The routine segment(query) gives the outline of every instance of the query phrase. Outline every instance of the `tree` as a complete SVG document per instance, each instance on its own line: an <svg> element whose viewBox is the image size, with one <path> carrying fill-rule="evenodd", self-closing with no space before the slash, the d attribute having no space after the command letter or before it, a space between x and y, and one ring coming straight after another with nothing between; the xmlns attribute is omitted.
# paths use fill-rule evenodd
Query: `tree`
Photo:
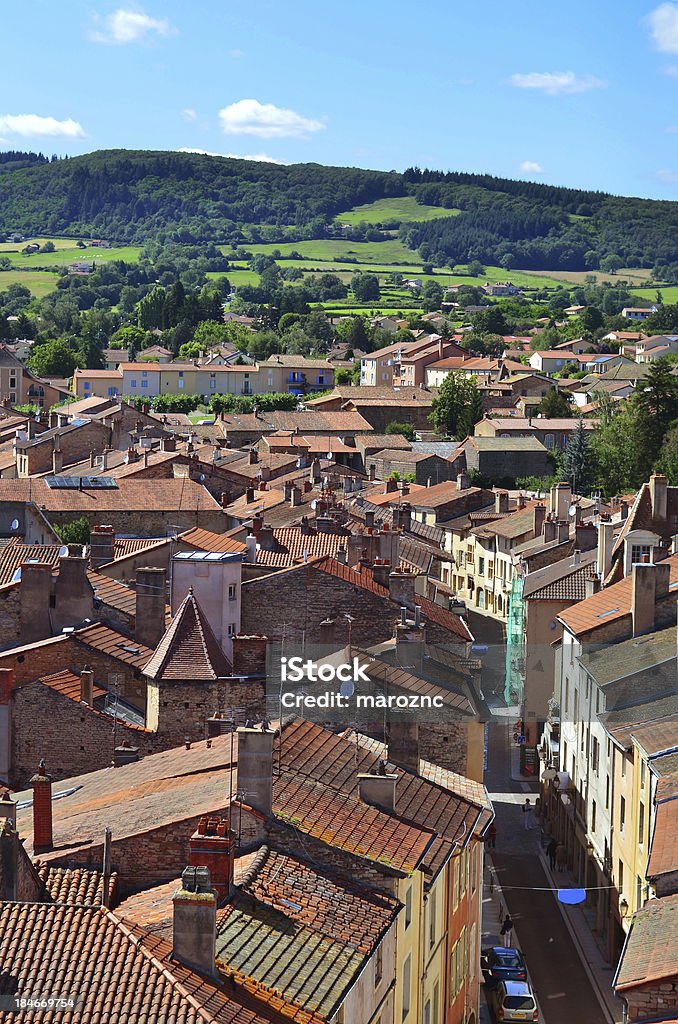
<svg viewBox="0 0 678 1024"><path fill-rule="evenodd" d="M482 418L482 401L475 378L466 376L459 372L450 372L442 383L437 397L433 402L431 420L437 433L462 438L472 433L474 425Z"/></svg>
<svg viewBox="0 0 678 1024"><path fill-rule="evenodd" d="M55 252L56 248L52 241L48 240L41 246L40 251L42 253L50 253Z"/></svg>
<svg viewBox="0 0 678 1024"><path fill-rule="evenodd" d="M72 376L77 364L76 354L66 339L60 338L48 340L38 345L34 345L28 363L30 370L39 377L52 376L66 378Z"/></svg>
<svg viewBox="0 0 678 1024"><path fill-rule="evenodd" d="M471 260L467 266L467 275L474 277L481 277L485 275L485 268L481 262L477 260Z"/></svg>
<svg viewBox="0 0 678 1024"><path fill-rule="evenodd" d="M588 306L579 317L581 329L588 332L593 332L604 326L604 317L601 311L596 306Z"/></svg>
<svg viewBox="0 0 678 1024"><path fill-rule="evenodd" d="M615 253L611 253L600 260L600 271L614 275L621 269L623 265L623 261L619 255Z"/></svg>
<svg viewBox="0 0 678 1024"><path fill-rule="evenodd" d="M474 331L483 334L495 334L504 335L508 333L509 327L502 309L496 305L491 305L481 312L472 314L471 321Z"/></svg>
<svg viewBox="0 0 678 1024"><path fill-rule="evenodd" d="M643 330L651 334L674 334L678 333L678 303L663 306L655 313L650 315L643 324Z"/></svg>
<svg viewBox="0 0 678 1024"><path fill-rule="evenodd" d="M650 466L644 461L637 441L638 433L638 411L631 402L625 402L621 410L612 415L608 423L597 430L590 443L597 470L597 483L604 495L608 496L621 494L630 489L636 489L646 479Z"/></svg>
<svg viewBox="0 0 678 1024"><path fill-rule="evenodd" d="M91 527L85 515L65 523L61 525L55 525L54 528L61 541L65 544L72 544L85 545L89 544L91 535Z"/></svg>
<svg viewBox="0 0 678 1024"><path fill-rule="evenodd" d="M126 325L115 331L110 340L109 347L117 349L129 349L134 343L138 349L143 346L147 335L142 329L134 325Z"/></svg>
<svg viewBox="0 0 678 1024"><path fill-rule="evenodd" d="M537 409L538 413L547 418L561 418L570 417L573 415L572 411L571 400L554 388L544 395Z"/></svg>
<svg viewBox="0 0 678 1024"><path fill-rule="evenodd" d="M357 301L364 303L374 302L379 301L381 294L378 277L374 274L368 273L356 273L351 280L351 289Z"/></svg>
<svg viewBox="0 0 678 1024"><path fill-rule="evenodd" d="M393 421L388 423L385 429L385 434L392 435L402 435L407 441L414 441L416 438L416 432L414 426L403 422Z"/></svg>
<svg viewBox="0 0 678 1024"><path fill-rule="evenodd" d="M583 421L580 417L576 430L570 438L563 454L561 470L564 479L568 481L574 493L584 495L591 491L595 483L596 473L593 453L590 449L589 437L584 427Z"/></svg>
<svg viewBox="0 0 678 1024"><path fill-rule="evenodd" d="M673 375L671 364L662 358L652 362L647 376L639 385L633 396L634 405L641 415L638 419L639 439L645 442L648 466L652 465L671 423L678 418L678 378Z"/></svg>
<svg viewBox="0 0 678 1024"><path fill-rule="evenodd" d="M443 298L443 290L440 284L436 281L432 279L426 281L423 286L421 293L421 297L423 301L423 307L425 312L432 312L440 309Z"/></svg>

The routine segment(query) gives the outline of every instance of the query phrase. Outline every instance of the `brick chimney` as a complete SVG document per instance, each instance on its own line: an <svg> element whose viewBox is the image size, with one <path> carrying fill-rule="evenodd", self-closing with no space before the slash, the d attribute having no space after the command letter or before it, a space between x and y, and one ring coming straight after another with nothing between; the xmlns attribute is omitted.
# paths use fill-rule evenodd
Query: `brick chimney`
<svg viewBox="0 0 678 1024"><path fill-rule="evenodd" d="M398 481L390 477L386 479L384 493L392 493L398 491Z"/></svg>
<svg viewBox="0 0 678 1024"><path fill-rule="evenodd" d="M388 760L419 774L419 736L418 725L415 721L403 720L392 720L388 724L387 742Z"/></svg>
<svg viewBox="0 0 678 1024"><path fill-rule="evenodd" d="M361 773L357 775L360 800L364 803L383 809L389 812L394 812L396 808L396 786L398 775L384 772L383 774L365 774Z"/></svg>
<svg viewBox="0 0 678 1024"><path fill-rule="evenodd" d="M251 524L252 531L257 540L259 539L261 531L263 527L263 517L260 515L256 515L252 517Z"/></svg>
<svg viewBox="0 0 678 1024"><path fill-rule="evenodd" d="M652 518L655 523L662 523L666 521L667 517L667 490L668 484L667 477L662 474L653 474L650 478L649 485L651 501L652 514Z"/></svg>
<svg viewBox="0 0 678 1024"><path fill-rule="evenodd" d="M197 829L189 839L189 865L196 868L202 866L209 870L212 885L217 895L218 902L222 902L231 894L234 877L235 834L230 830L228 818L206 817L200 818Z"/></svg>
<svg viewBox="0 0 678 1024"><path fill-rule="evenodd" d="M90 562L92 569L96 569L100 566L113 560L115 553L115 532L113 526L109 525L98 525L93 528L90 539Z"/></svg>
<svg viewBox="0 0 678 1024"><path fill-rule="evenodd" d="M535 505L533 508L533 537L538 538L542 533L546 513L546 509L544 505Z"/></svg>
<svg viewBox="0 0 678 1024"><path fill-rule="evenodd" d="M263 635L247 635L241 634L233 637L233 675L238 676L266 676L266 665L268 638Z"/></svg>
<svg viewBox="0 0 678 1024"><path fill-rule="evenodd" d="M154 650L165 632L166 586L166 570L162 568L147 568L137 568L136 574L135 640Z"/></svg>
<svg viewBox="0 0 678 1024"><path fill-rule="evenodd" d="M173 435L168 437L162 437L160 445L160 450L163 452L176 452L176 439Z"/></svg>
<svg viewBox="0 0 678 1024"><path fill-rule="evenodd" d="M373 529L375 525L375 510L367 510L365 513L365 524L368 529Z"/></svg>
<svg viewBox="0 0 678 1024"><path fill-rule="evenodd" d="M271 551L275 550L275 540L272 526L268 524L261 528L258 538L257 537L261 550Z"/></svg>
<svg viewBox="0 0 678 1024"><path fill-rule="evenodd" d="M52 635L49 604L52 586L52 566L46 563L24 563L21 567L21 583L19 589L21 625L21 643L28 644L44 639Z"/></svg>
<svg viewBox="0 0 678 1024"><path fill-rule="evenodd" d="M216 917L217 901L216 894L211 885L210 871L204 866L188 866L182 873L181 886L175 893L173 899L173 955L183 963L204 975L214 975L216 968Z"/></svg>
<svg viewBox="0 0 678 1024"><path fill-rule="evenodd" d="M10 771L10 753L11 749L10 734L11 721L10 702L13 683L13 669L0 669L0 779L8 779Z"/></svg>
<svg viewBox="0 0 678 1024"><path fill-rule="evenodd" d="M92 670L89 665L85 665L80 674L80 701L91 706L93 705L93 691L94 675Z"/></svg>
<svg viewBox="0 0 678 1024"><path fill-rule="evenodd" d="M40 763L37 773L30 780L33 791L33 818L34 840L33 847L34 853L47 852L53 848L52 805L52 781L50 776L46 774L44 758Z"/></svg>
<svg viewBox="0 0 678 1024"><path fill-rule="evenodd" d="M645 563L634 564L632 568L632 594L631 607L633 636L636 637L654 631L656 624L656 605L661 601L666 598L669 592L670 566L667 562L661 562L657 564Z"/></svg>
<svg viewBox="0 0 678 1024"><path fill-rule="evenodd" d="M262 727L254 728L241 727L237 729L238 747L237 789L238 799L264 814L270 815L272 811L272 787L273 751L275 732L262 723Z"/></svg>
<svg viewBox="0 0 678 1024"><path fill-rule="evenodd" d="M70 545L68 555L61 557L59 564L59 573L54 582L55 606L52 615L53 630L58 631L68 626L73 626L94 615L94 591L87 577L88 561L81 546Z"/></svg>

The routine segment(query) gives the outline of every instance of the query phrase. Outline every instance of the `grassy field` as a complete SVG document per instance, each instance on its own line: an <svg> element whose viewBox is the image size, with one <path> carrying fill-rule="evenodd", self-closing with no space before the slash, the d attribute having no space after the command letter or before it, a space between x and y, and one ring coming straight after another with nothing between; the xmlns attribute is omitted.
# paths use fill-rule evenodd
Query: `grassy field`
<svg viewBox="0 0 678 1024"><path fill-rule="evenodd" d="M63 266L75 262L94 263L109 262L115 260L123 260L127 262L137 262L142 248L138 246L129 246L106 249L92 248L80 249L74 244L72 239L67 246L57 247L57 251L52 253L41 253L25 254L17 250L15 243L11 249L4 248L0 254L9 258L13 267L43 269L56 266Z"/></svg>
<svg viewBox="0 0 678 1024"><path fill-rule="evenodd" d="M259 280L259 275L253 271L248 269L237 269L233 270L229 269L228 271L212 272L207 272L206 277L212 279L227 277L234 289L242 285L258 284Z"/></svg>
<svg viewBox="0 0 678 1024"><path fill-rule="evenodd" d="M21 271L11 270L0 272L0 291L5 291L12 284L19 284L29 288L34 297L42 298L55 289L58 277L56 273L44 271Z"/></svg>
<svg viewBox="0 0 678 1024"><path fill-rule="evenodd" d="M661 292L662 298L664 304L674 304L678 302L678 286L658 288L656 287L646 288L635 288L631 290L633 294L644 299L654 301L656 297L657 290Z"/></svg>
<svg viewBox="0 0 678 1024"><path fill-rule="evenodd" d="M583 271L579 272L557 271L558 278L564 285L582 284L586 283L585 279L589 276L594 276L597 283L607 283L614 284L621 280L625 280L633 284L640 284L648 279L651 275L651 270L643 268L626 268L618 271L616 275L607 274L600 271ZM551 276L554 272L546 271L530 271L529 273L536 276ZM513 278L513 272L507 276Z"/></svg>
<svg viewBox="0 0 678 1024"><path fill-rule="evenodd" d="M376 224L388 221L397 221L401 223L408 223L458 215L461 211L457 209L448 209L440 207L418 204L413 196L383 199L370 204L359 206L338 215L335 219L337 223L355 225L362 223Z"/></svg>
<svg viewBox="0 0 678 1024"><path fill-rule="evenodd" d="M415 252L409 249L396 239L380 242L352 242L340 239L336 240L323 239L288 243L248 245L246 248L253 253L269 253L279 249L283 258L294 250L306 259L328 262L343 261L347 256L361 264L371 263L406 264L415 263L421 267L421 261Z"/></svg>

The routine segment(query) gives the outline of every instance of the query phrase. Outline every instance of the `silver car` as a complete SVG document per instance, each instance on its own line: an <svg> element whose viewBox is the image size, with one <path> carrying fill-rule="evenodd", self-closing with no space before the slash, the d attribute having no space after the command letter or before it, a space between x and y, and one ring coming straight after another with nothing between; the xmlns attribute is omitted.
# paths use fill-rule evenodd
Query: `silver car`
<svg viewBox="0 0 678 1024"><path fill-rule="evenodd" d="M529 983L521 981L501 981L489 994L497 1021L520 1021L539 1022L539 1011L535 997Z"/></svg>

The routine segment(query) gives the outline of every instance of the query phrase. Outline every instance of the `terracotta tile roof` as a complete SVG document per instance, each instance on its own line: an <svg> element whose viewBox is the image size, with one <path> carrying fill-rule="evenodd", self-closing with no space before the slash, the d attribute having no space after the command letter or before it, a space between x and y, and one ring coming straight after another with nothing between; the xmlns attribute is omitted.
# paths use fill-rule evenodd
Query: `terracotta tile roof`
<svg viewBox="0 0 678 1024"><path fill-rule="evenodd" d="M85 646L90 647L128 664L137 669L141 669L147 664L153 652L148 648L127 636L101 623L95 623L75 631L71 636L78 642Z"/></svg>
<svg viewBox="0 0 678 1024"><path fill-rule="evenodd" d="M265 413L263 418L278 430L293 431L298 429L300 434L317 433L365 433L370 431L370 424L356 411L322 412L305 410L301 412L291 412L281 411Z"/></svg>
<svg viewBox="0 0 678 1024"><path fill-rule="evenodd" d="M357 795L331 789L322 781L302 776L293 771L283 771L274 781L274 813L282 820L292 822L297 830L313 836L331 847L339 848L358 857L382 864L399 872L410 873L419 867L434 835L432 830L410 824L391 814L361 802Z"/></svg>
<svg viewBox="0 0 678 1024"><path fill-rule="evenodd" d="M355 436L356 448L361 451L374 452L386 449L393 450L410 450L410 443L401 435L393 435L372 433L363 435L361 434Z"/></svg>
<svg viewBox="0 0 678 1024"><path fill-rule="evenodd" d="M0 501L31 502L45 507L48 512L76 511L102 512L121 510L142 511L186 511L219 510L219 504L205 488L188 478L154 480L150 486L148 480L121 479L115 488L83 489L50 488L43 478L10 480L0 478Z"/></svg>
<svg viewBox="0 0 678 1024"><path fill-rule="evenodd" d="M531 572L524 578L523 599L538 600L562 600L574 602L583 601L586 597L586 580L590 575L592 566L596 561L598 553L594 550L581 553L576 564L572 558L562 559L553 564Z"/></svg>
<svg viewBox="0 0 678 1024"><path fill-rule="evenodd" d="M634 916L614 985L616 990L623 992L648 983L676 977L678 973L678 895L651 900Z"/></svg>
<svg viewBox="0 0 678 1024"><path fill-rule="evenodd" d="M78 996L82 1002L74 1014L80 1024L98 1024L102 1021L123 1021L127 1024L146 1024L150 1020L186 1024L264 1024L278 1019L263 1008L260 1014L223 994L213 983L173 960L171 945L147 935L139 929L131 929L109 912L91 907L43 903L2 903L0 907L0 961L12 964L12 975L18 991ZM39 1012L41 1021L55 1020L62 1014Z"/></svg>
<svg viewBox="0 0 678 1024"><path fill-rule="evenodd" d="M407 491L403 495L402 488L397 488L392 491L385 491L384 485L368 490L361 496L363 501L377 507L390 504L399 504L404 500L416 505L416 499L421 496L428 489L423 485L413 483L407 484Z"/></svg>
<svg viewBox="0 0 678 1024"><path fill-rule="evenodd" d="M40 677L38 681L58 693L75 701L80 702L81 696L81 690L80 675L67 668L58 672ZM94 682L93 689L93 698L103 697L108 692L103 688Z"/></svg>
<svg viewBox="0 0 678 1024"><path fill-rule="evenodd" d="M647 877L655 882L661 875L678 872L678 799L676 797L656 803L654 827L647 870Z"/></svg>
<svg viewBox="0 0 678 1024"><path fill-rule="evenodd" d="M167 682L183 680L208 680L226 677L232 675L232 668L221 648L191 589L177 611L171 624L145 668L145 674L150 678Z"/></svg>
<svg viewBox="0 0 678 1024"><path fill-rule="evenodd" d="M273 534L275 545L274 551L257 547L257 564L273 568L286 568L313 559L327 556L335 558L340 546L347 546L347 536L339 533L327 533L314 531L302 534L300 527L293 526L274 529Z"/></svg>
<svg viewBox="0 0 678 1024"><path fill-rule="evenodd" d="M226 534L219 534L199 528L195 528L182 533L179 539L184 543L198 550L216 553L244 553L247 545Z"/></svg>
<svg viewBox="0 0 678 1024"><path fill-rule="evenodd" d="M136 593L133 589L95 571L88 569L87 576L95 592L95 599L101 600L103 604L122 612L133 618L136 613Z"/></svg>
<svg viewBox="0 0 678 1024"><path fill-rule="evenodd" d="M632 577L628 576L619 582L605 588L598 593L562 612L559 617L568 630L576 636L584 635L607 623L631 615ZM666 560L670 567L670 590L676 597L675 589L678 584L678 555L673 555Z"/></svg>
<svg viewBox="0 0 678 1024"><path fill-rule="evenodd" d="M652 758L678 749L678 715L671 715L663 719L649 723L638 725L633 732L633 738L643 750L648 757ZM676 634L674 630L670 630L666 633Z"/></svg>
<svg viewBox="0 0 678 1024"><path fill-rule="evenodd" d="M168 537L156 538L130 537L116 537L114 541L114 560L131 556L132 555L151 550L156 547L160 547L169 543Z"/></svg>
<svg viewBox="0 0 678 1024"><path fill-rule="evenodd" d="M13 537L0 551L0 586L11 582L15 572L25 561L34 560L51 565L55 570L59 567L61 544L56 544L31 545L22 543L19 538Z"/></svg>
<svg viewBox="0 0 678 1024"><path fill-rule="evenodd" d="M77 904L94 907L101 907L104 891L104 874L96 869L54 867L37 861L35 865L47 896L53 903L68 904ZM108 881L108 906L115 906L117 892L117 875L114 871Z"/></svg>

